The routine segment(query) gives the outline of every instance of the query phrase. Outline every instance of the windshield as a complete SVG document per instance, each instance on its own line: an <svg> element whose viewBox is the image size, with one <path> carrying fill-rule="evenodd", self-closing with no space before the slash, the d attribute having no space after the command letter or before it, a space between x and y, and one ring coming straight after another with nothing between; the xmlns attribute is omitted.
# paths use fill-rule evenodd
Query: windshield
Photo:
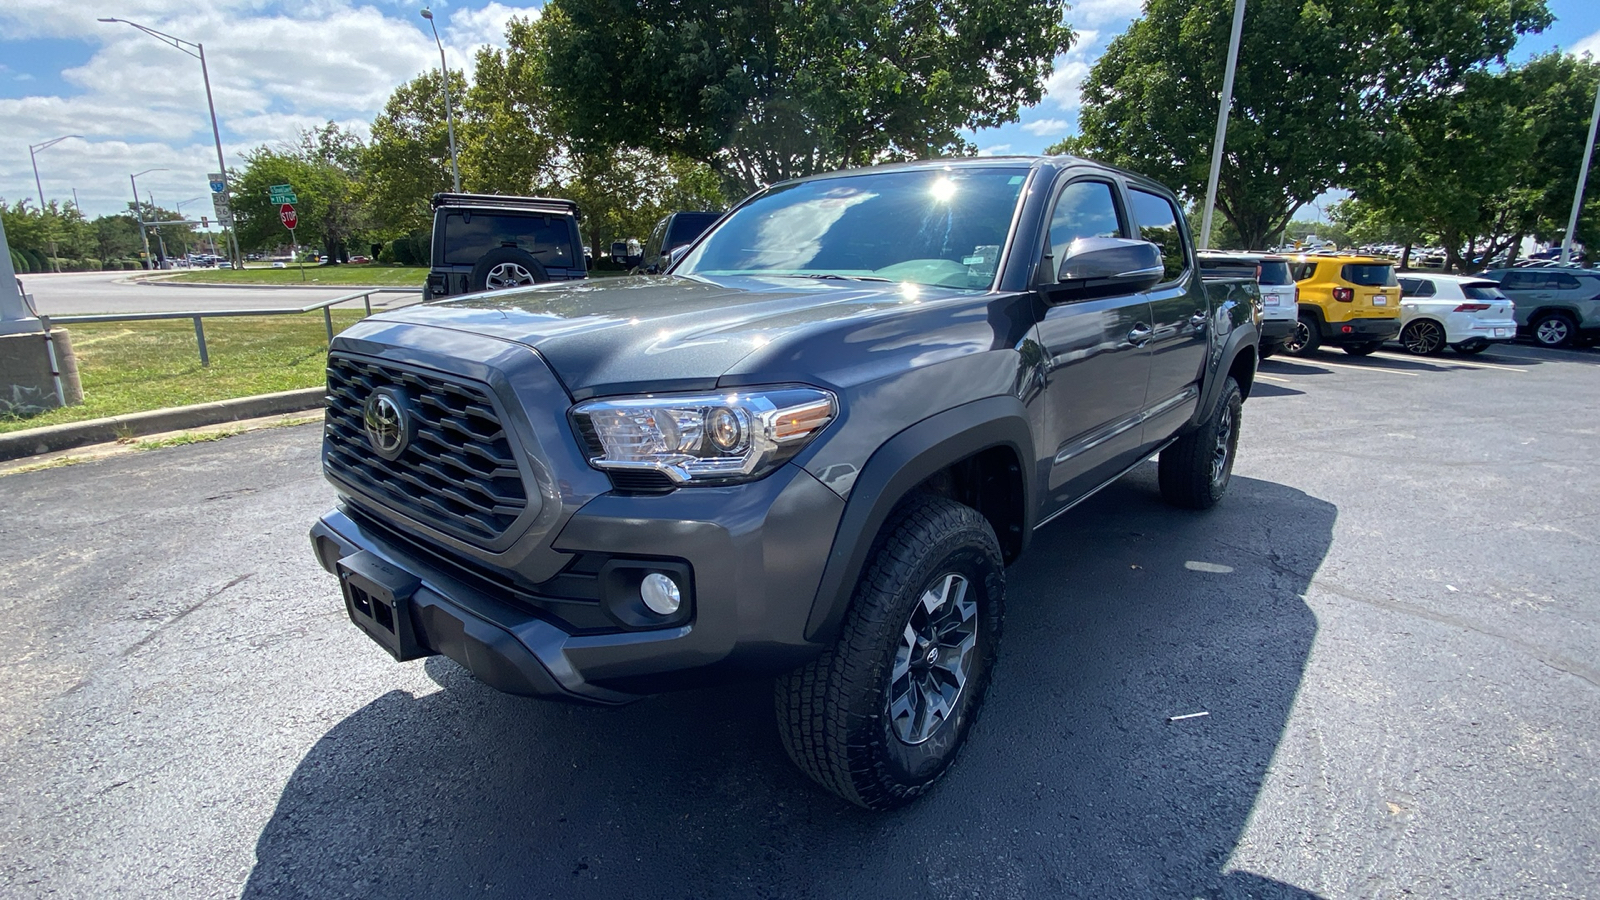
<svg viewBox="0 0 1600 900"><path fill-rule="evenodd" d="M776 188L737 210L674 269L675 274L736 275L882 280L986 291L995 280L997 259L1006 239L1028 169L983 167L892 171L812 181Z"/></svg>

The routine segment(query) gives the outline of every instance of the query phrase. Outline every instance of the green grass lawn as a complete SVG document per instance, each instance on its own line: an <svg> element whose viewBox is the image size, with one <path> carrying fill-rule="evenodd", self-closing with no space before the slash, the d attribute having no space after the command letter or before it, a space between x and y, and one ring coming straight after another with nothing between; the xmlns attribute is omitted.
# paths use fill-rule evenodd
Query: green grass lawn
<svg viewBox="0 0 1600 900"><path fill-rule="evenodd" d="M300 269L293 264L286 268L250 267L241 270L227 269L206 269L189 272L160 280L175 282L191 282L220 284L317 285L389 286L420 287L426 278L428 268L373 265L305 266L303 283Z"/></svg>
<svg viewBox="0 0 1600 900"><path fill-rule="evenodd" d="M0 416L0 433L137 412L321 385L325 383L326 333L321 315L309 315L207 319L205 327L211 366L200 367L191 320L76 325L69 329L84 392L84 403L24 419ZM359 320L360 311L333 310L335 332Z"/></svg>

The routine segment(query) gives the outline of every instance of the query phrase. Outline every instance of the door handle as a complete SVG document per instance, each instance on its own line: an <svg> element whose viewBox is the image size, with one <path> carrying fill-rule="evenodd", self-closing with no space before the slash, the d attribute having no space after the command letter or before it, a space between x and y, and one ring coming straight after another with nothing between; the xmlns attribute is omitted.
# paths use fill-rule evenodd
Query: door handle
<svg viewBox="0 0 1600 900"><path fill-rule="evenodd" d="M1134 326L1130 331L1127 338L1128 342L1136 347L1143 346L1151 337L1153 333L1153 329L1145 324L1141 323Z"/></svg>
<svg viewBox="0 0 1600 900"><path fill-rule="evenodd" d="M1197 328L1203 327L1208 321L1208 317L1206 313L1202 311L1196 311L1191 317L1189 321L1191 325Z"/></svg>

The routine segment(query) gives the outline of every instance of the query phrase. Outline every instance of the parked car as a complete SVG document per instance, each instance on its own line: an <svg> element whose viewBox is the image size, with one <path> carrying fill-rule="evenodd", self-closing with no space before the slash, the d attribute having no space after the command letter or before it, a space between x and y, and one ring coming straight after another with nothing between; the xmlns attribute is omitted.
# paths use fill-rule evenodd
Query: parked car
<svg viewBox="0 0 1600 900"><path fill-rule="evenodd" d="M1516 303L1515 316L1521 334L1527 335L1543 347L1564 347L1600 335L1600 271L1571 267L1540 267L1533 268L1492 269L1483 273L1485 277L1497 281L1502 292Z"/></svg>
<svg viewBox="0 0 1600 900"><path fill-rule="evenodd" d="M1291 260L1291 270L1298 287L1298 323L1294 333L1283 345L1286 353L1303 356L1324 344L1339 346L1352 355L1368 355L1398 335L1400 330L1400 291L1392 261L1376 257L1343 255L1329 257L1302 255Z"/></svg>
<svg viewBox="0 0 1600 900"><path fill-rule="evenodd" d="M424 286L424 299L511 288L547 282L581 279L587 276L578 222L579 208L573 201L562 199L472 194L442 193L433 197L434 218L430 270Z"/></svg>
<svg viewBox="0 0 1600 900"><path fill-rule="evenodd" d="M1294 335L1298 319L1298 288L1291 274L1288 257L1269 253L1206 250L1197 253L1203 272L1253 275L1259 284L1263 307L1259 356L1264 359L1283 349L1284 342ZM1229 267L1243 267L1243 271Z"/></svg>
<svg viewBox="0 0 1600 900"><path fill-rule="evenodd" d="M679 211L669 214L658 221L643 244L642 257L633 266L637 273L655 274L665 271L671 264L674 251L690 245L722 216L722 212Z"/></svg>
<svg viewBox="0 0 1600 900"><path fill-rule="evenodd" d="M1397 276L1402 292L1400 343L1407 352L1418 355L1439 354L1447 345L1465 356L1486 350L1493 342L1507 342L1516 338L1517 326L1513 313L1513 302L1500 292L1498 283L1480 276L1407 273Z"/></svg>
<svg viewBox="0 0 1600 900"><path fill-rule="evenodd" d="M1007 565L1026 550L1037 528L1156 455L1160 493L1175 506L1199 510L1218 504L1228 487L1256 363L1261 298L1254 278L1202 280L1178 197L1155 181L1072 157L947 159L834 173L776 185L745 200L663 277L542 285L484 295L471 304L420 304L364 318L331 343L323 468L341 499L311 530L316 559L339 580L348 617L398 661L444 653L500 691L601 704L761 673L777 675L775 703L781 740L794 762L822 785L859 805L881 810L911 802L945 773L969 731L998 660Z"/></svg>

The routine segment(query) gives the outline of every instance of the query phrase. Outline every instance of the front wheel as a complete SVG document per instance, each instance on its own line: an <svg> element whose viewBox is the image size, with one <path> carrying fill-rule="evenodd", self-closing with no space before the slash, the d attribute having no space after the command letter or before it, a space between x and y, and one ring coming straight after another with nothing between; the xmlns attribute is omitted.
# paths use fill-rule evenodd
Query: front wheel
<svg viewBox="0 0 1600 900"><path fill-rule="evenodd" d="M871 810L885 810L904 805L928 790L949 768L976 716L993 669L1003 616L1004 570L998 542L988 521L972 508L941 497L917 496L903 504L885 527L863 574L837 641L817 659L777 680L774 699L780 736L791 759L814 780L845 799Z"/></svg>
<svg viewBox="0 0 1600 900"><path fill-rule="evenodd" d="M1368 356L1380 349L1383 345L1384 341L1369 341L1358 343L1349 344L1342 346L1346 353L1355 356Z"/></svg>
<svg viewBox="0 0 1600 900"><path fill-rule="evenodd" d="M1223 386L1223 393L1211 415L1201 426L1187 433L1161 451L1158 466L1158 479L1162 496L1173 505L1193 509L1207 509L1215 505L1226 492L1236 454L1242 410L1242 393L1236 381L1230 375Z"/></svg>

